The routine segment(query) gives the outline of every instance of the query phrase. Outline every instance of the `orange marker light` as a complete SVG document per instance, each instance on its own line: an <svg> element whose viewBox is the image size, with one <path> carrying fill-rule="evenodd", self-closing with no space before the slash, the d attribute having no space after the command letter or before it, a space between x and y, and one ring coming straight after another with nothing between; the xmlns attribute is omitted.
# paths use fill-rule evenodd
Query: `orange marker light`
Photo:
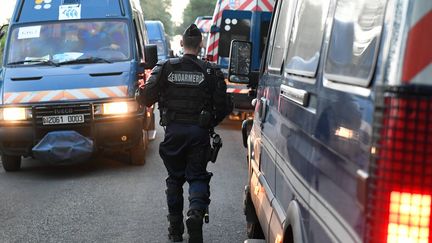
<svg viewBox="0 0 432 243"><path fill-rule="evenodd" d="M429 227L431 208L431 195L414 194L397 192L393 191L390 196L390 202L389 219L387 241L389 243L427 243L429 236Z"/></svg>
<svg viewBox="0 0 432 243"><path fill-rule="evenodd" d="M283 241L283 240L282 236L278 234L275 240L275 243L282 243Z"/></svg>

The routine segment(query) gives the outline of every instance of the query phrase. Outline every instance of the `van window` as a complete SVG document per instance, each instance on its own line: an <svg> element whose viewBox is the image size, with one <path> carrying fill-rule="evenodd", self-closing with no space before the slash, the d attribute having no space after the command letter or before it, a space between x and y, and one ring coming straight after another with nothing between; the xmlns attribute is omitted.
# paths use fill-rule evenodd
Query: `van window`
<svg viewBox="0 0 432 243"><path fill-rule="evenodd" d="M271 47L271 51L269 65L269 70L271 71L276 69L279 73L282 66L283 60L285 53L286 43L289 26L288 23L288 15L289 7L291 0L284 0L281 5L278 11L278 16L276 16L275 21L272 25L276 25L273 31L274 35L273 44Z"/></svg>
<svg viewBox="0 0 432 243"><path fill-rule="evenodd" d="M270 21L263 21L261 22L260 35L260 46L259 59L261 60L263 52L265 48L266 43L267 43L269 27L270 25Z"/></svg>
<svg viewBox="0 0 432 243"><path fill-rule="evenodd" d="M140 21L141 19L142 18L138 19L140 17L136 17L134 20L134 24L136 33L136 44L138 48L138 54L139 59L141 62L145 62L144 52L145 48L144 43L144 37L143 32L144 28L141 24L142 22Z"/></svg>
<svg viewBox="0 0 432 243"><path fill-rule="evenodd" d="M11 41L9 47L8 56L6 60L8 64L13 63L25 65L34 64L33 60L50 60L59 63L72 61L77 59L88 58L102 58L111 61L120 61L129 60L131 56L128 27L125 21L91 21L71 22L66 22L46 23L38 25L22 26L14 28L11 32Z"/></svg>
<svg viewBox="0 0 432 243"><path fill-rule="evenodd" d="M294 16L294 21L290 37L288 55L285 68L288 73L306 76L310 77L314 77L318 66L323 37L324 35L324 30L329 8L329 1L313 0L300 0L298 3L296 12Z"/></svg>
<svg viewBox="0 0 432 243"><path fill-rule="evenodd" d="M227 10L223 12L223 16L220 33L219 54L220 57L229 57L230 47L232 40L236 40L249 41L250 37L251 27L251 19L252 13L249 11L235 11Z"/></svg>
<svg viewBox="0 0 432 243"><path fill-rule="evenodd" d="M382 29L386 0L344 1L338 1L334 19L327 58L325 65L325 74L328 79L334 81L367 87L373 75L379 43L380 35Z"/></svg>

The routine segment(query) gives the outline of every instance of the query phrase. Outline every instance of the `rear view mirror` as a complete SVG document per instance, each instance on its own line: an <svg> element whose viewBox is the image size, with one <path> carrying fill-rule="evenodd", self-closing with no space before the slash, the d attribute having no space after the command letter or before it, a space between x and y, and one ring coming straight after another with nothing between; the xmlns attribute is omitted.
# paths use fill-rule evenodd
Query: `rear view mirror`
<svg viewBox="0 0 432 243"><path fill-rule="evenodd" d="M248 84L250 81L251 68L252 46L252 42L244 41L234 40L231 42L230 59L228 71L228 77L230 82L237 83Z"/></svg>
<svg viewBox="0 0 432 243"><path fill-rule="evenodd" d="M145 47L145 57L146 61L144 66L146 70L147 69L151 69L156 66L156 65L158 61L157 45L153 44L147 44Z"/></svg>

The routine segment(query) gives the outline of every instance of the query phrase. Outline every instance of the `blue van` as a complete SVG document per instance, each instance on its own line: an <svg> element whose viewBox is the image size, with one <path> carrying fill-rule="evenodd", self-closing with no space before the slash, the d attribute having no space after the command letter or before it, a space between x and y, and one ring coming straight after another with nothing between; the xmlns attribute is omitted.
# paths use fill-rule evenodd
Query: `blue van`
<svg viewBox="0 0 432 243"><path fill-rule="evenodd" d="M147 20L146 19L145 24L147 31L150 45L151 44L153 44L157 46L158 54L158 59L160 60L164 60L169 58L169 54L170 48L169 41L165 32L164 26L162 22L158 21Z"/></svg>
<svg viewBox="0 0 432 243"><path fill-rule="evenodd" d="M157 61L156 47L149 45L145 33L143 16L139 1L125 0L96 2L91 0L33 1L19 0L10 23L1 67L0 86L1 97L0 116L0 149L3 167L7 171L15 171L20 169L22 156L31 156L55 164L73 163L86 160L95 153L108 149L120 149L128 152L131 164L145 164L144 155L148 138L146 128L151 127L153 111L139 106L134 98L137 88L145 79L144 72L146 68L152 68Z"/></svg>
<svg viewBox="0 0 432 243"><path fill-rule="evenodd" d="M229 71L231 80L253 82L256 74L260 78L255 103L255 117L243 124L244 142L248 149L249 178L245 190L245 208L248 236L252 238L265 238L265 242L313 242L317 243L336 242L346 243L355 242L432 242L431 204L432 205L432 56L430 45L432 36L432 0L369 0L357 1L277 0L263 62L259 73L250 73L251 43L236 41L232 45Z"/></svg>

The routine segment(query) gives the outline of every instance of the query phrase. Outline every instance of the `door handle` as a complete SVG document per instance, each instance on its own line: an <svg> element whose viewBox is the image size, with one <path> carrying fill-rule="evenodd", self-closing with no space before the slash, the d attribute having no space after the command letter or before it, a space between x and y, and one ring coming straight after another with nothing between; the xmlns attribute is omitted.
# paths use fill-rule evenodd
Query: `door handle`
<svg viewBox="0 0 432 243"><path fill-rule="evenodd" d="M280 88L280 97L284 99L289 100L300 105L304 107L307 107L309 103L309 94L307 91L290 87L286 85L282 84Z"/></svg>

